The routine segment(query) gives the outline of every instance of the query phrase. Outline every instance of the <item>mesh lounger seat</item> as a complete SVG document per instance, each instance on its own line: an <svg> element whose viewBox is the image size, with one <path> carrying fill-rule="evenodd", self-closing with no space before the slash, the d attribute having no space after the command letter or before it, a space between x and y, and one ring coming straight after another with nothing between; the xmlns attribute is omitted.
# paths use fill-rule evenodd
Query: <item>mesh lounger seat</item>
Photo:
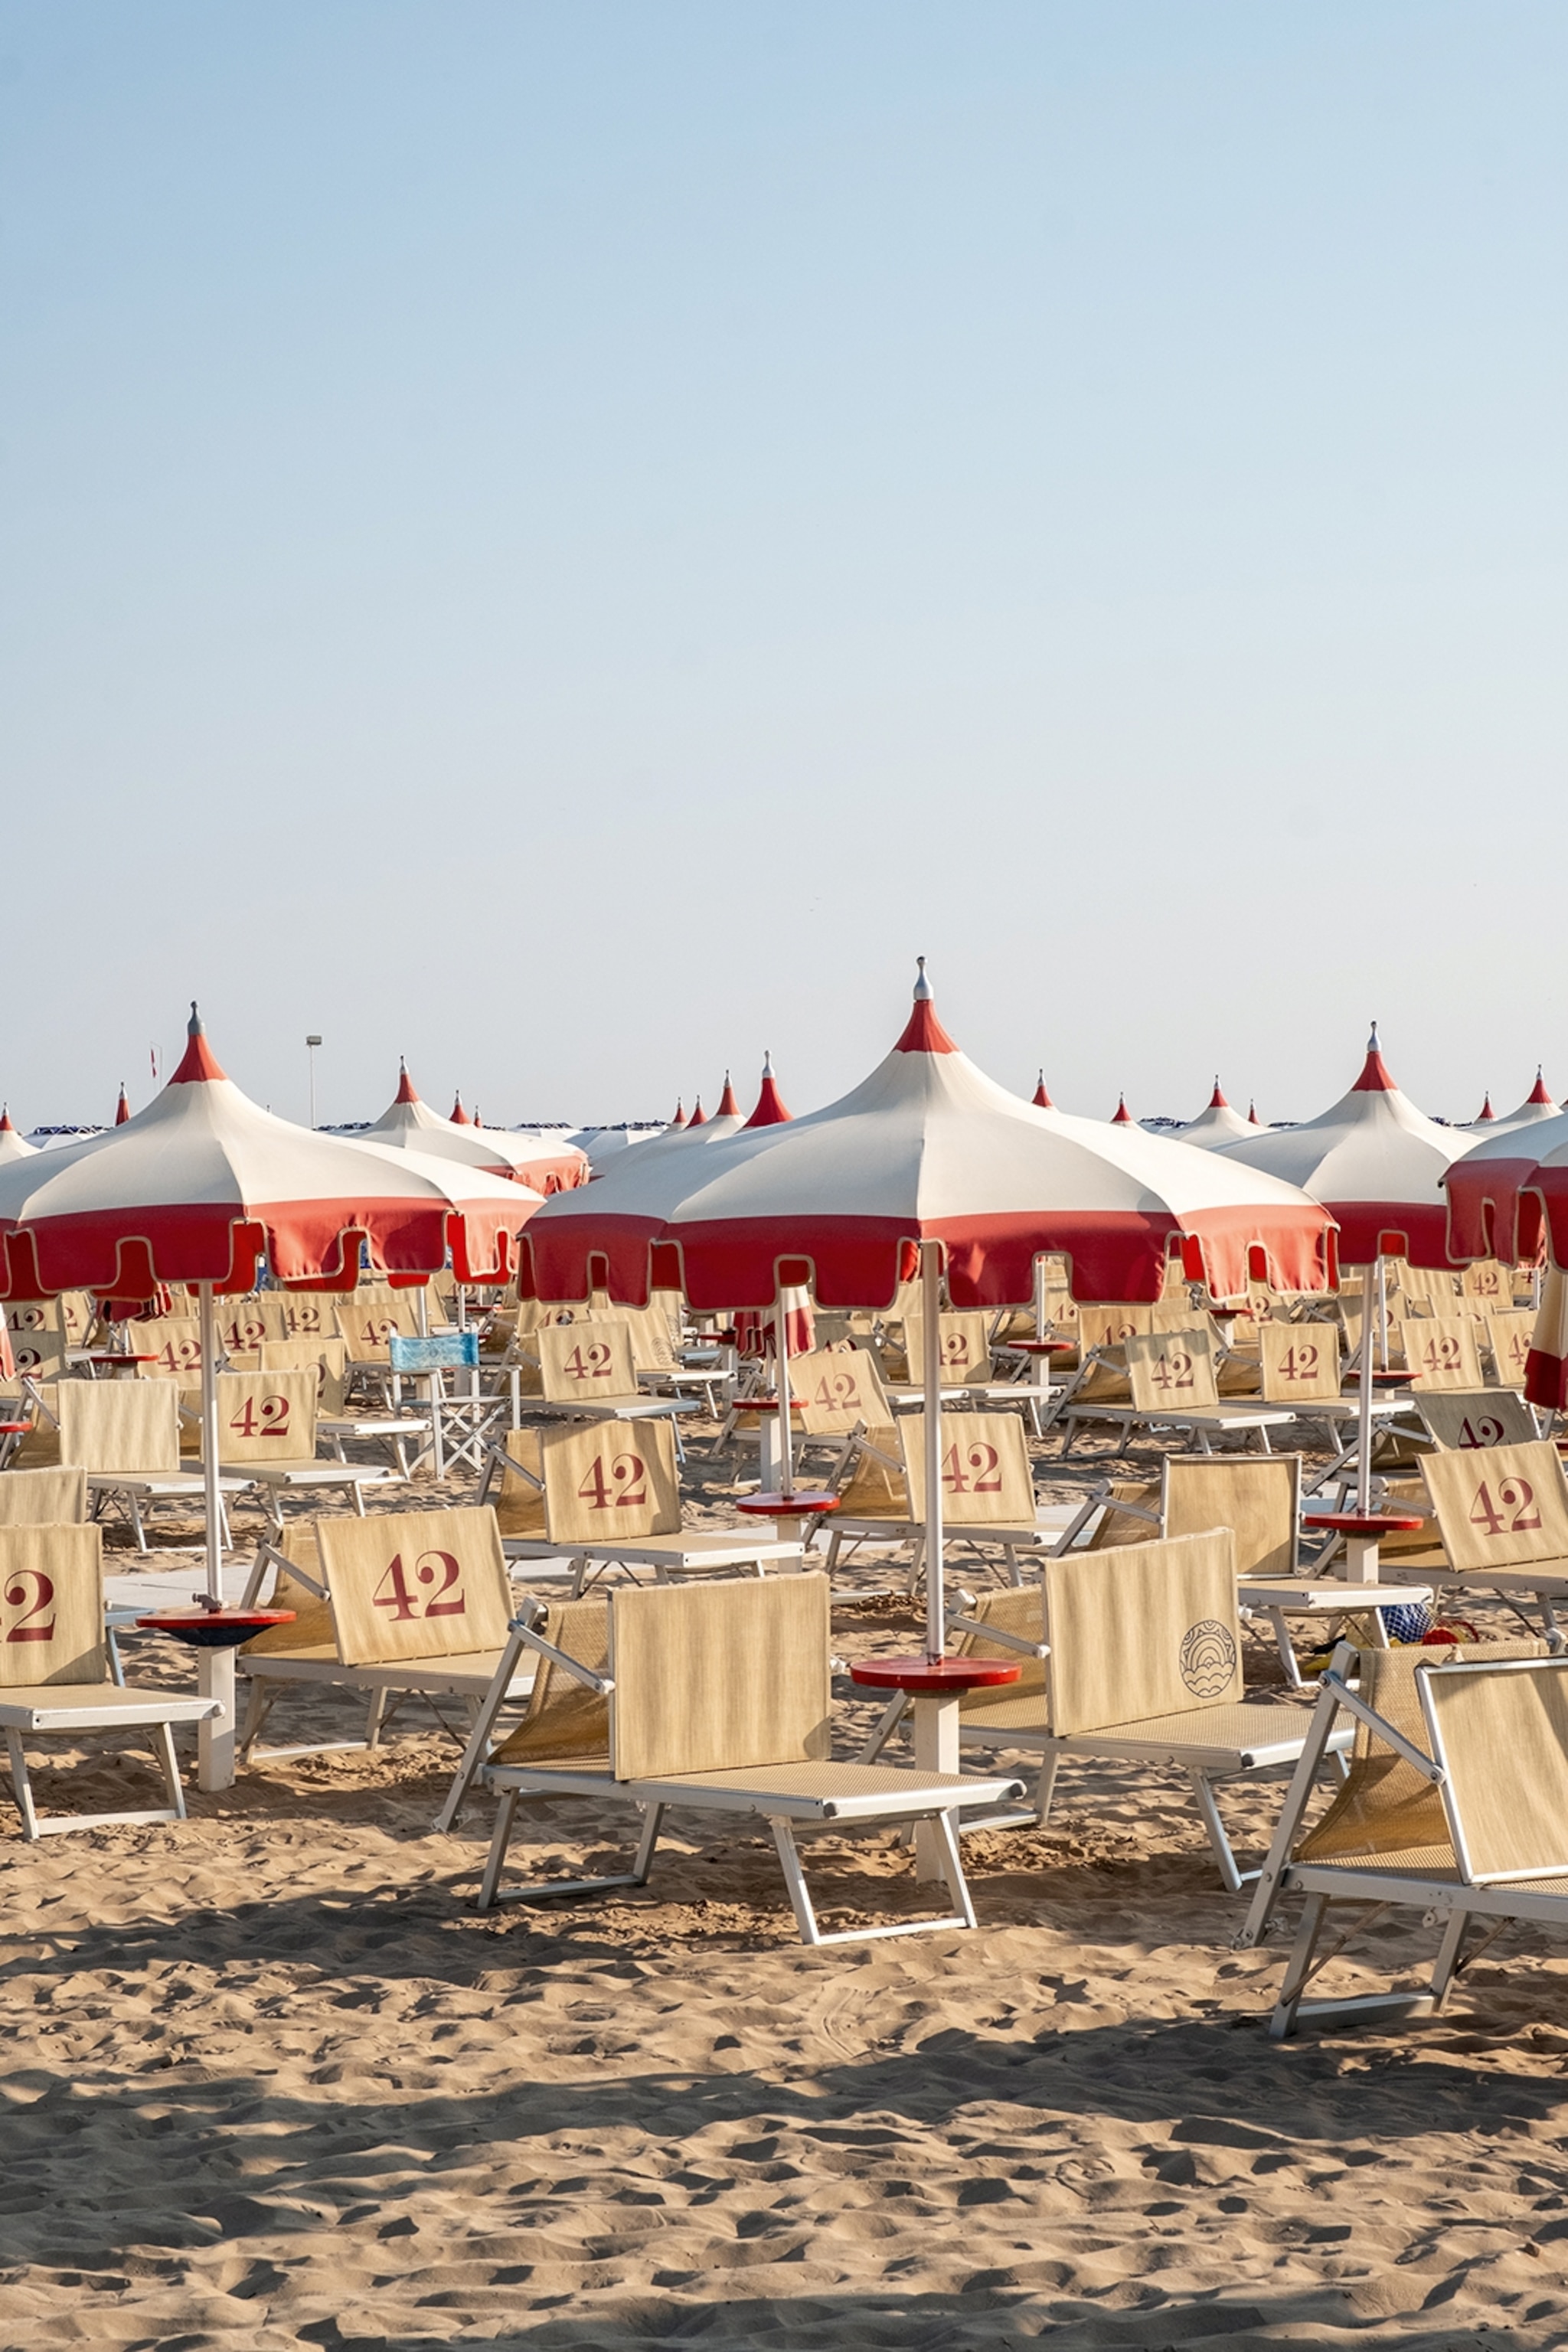
<svg viewBox="0 0 1568 2352"><path fill-rule="evenodd" d="M479 1907L646 1883L666 1808L714 1811L765 1822L773 1833L802 1940L814 1946L975 1925L954 1826L960 1804L999 1803L1023 1793L1018 1781L838 1762L830 1758L829 1591L826 1577L816 1572L785 1579L664 1589L625 1587L550 1609L544 1633L515 1621L512 1638L544 1659L529 1714L483 1772L500 1800ZM824 1934L818 1925L795 1847L798 1829L904 1826L923 1820L936 1827L952 1911L940 1917ZM566 1796L637 1806L644 1821L631 1872L616 1877L501 1887L500 1882L520 1799Z"/></svg>
<svg viewBox="0 0 1568 2352"><path fill-rule="evenodd" d="M110 1679L102 1598L101 1531L96 1525L0 1525L0 1726L4 1730L24 1839L114 1823L147 1823L183 1820L186 1811L172 1737L174 1727L199 1724L220 1711L217 1699L124 1685ZM168 1802L160 1808L40 1817L32 1790L26 1749L29 1739L89 1732L146 1732L164 1784Z"/></svg>
<svg viewBox="0 0 1568 2352"><path fill-rule="evenodd" d="M241 1648L237 1664L250 1686L240 1756L263 1761L335 1748L375 1748L389 1718L389 1701L410 1696L459 1701L470 1724L495 1686L498 1665L507 1645L512 1598L493 1511L470 1507L364 1517L320 1517L311 1530L291 1527L282 1553L264 1545L245 1598L254 1605L269 1567L277 1573L273 1601L297 1610L296 1622L269 1629ZM261 1749L258 1745L272 1709L286 1688L341 1687L366 1696L367 1718L363 1738ZM513 1673L501 1693L502 1704L521 1705L531 1685L531 1669Z"/></svg>
<svg viewBox="0 0 1568 2352"><path fill-rule="evenodd" d="M1441 2009L1454 1980L1512 1919L1568 1927L1568 1661L1535 1642L1362 1654L1356 1687L1349 1680L1355 1653L1342 1644L1324 1679L1311 1731L1238 1945L1258 1943L1281 1895L1295 1891L1307 1898L1269 2029L1281 2039L1304 2022L1338 2027L1367 2019L1428 2014ZM1356 1932L1392 1908L1413 1909L1443 1929L1427 1990L1307 2000L1310 1981ZM1350 1774L1322 1819L1302 1836L1313 1759L1339 1725L1354 1723L1355 1747ZM1319 1957L1321 1934L1333 1903L1354 1906L1351 1926ZM1465 1949L1472 1921L1480 1937Z"/></svg>

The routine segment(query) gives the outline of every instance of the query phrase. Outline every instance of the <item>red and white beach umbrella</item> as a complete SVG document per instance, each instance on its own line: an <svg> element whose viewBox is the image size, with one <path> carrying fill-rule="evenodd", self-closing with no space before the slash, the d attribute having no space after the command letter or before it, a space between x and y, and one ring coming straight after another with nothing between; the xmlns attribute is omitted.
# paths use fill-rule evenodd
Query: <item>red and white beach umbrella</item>
<svg viewBox="0 0 1568 2352"><path fill-rule="evenodd" d="M1511 1265L1534 1256L1541 1244L1540 1202L1525 1189L1531 1171L1568 1141L1568 1117L1549 1095L1539 1069L1535 1086L1519 1108L1484 1129L1445 1178L1449 1210L1448 1247L1456 1263L1493 1256Z"/></svg>
<svg viewBox="0 0 1568 2352"><path fill-rule="evenodd" d="M0 1106L0 1165L15 1160L38 1156L38 1148L26 1140L16 1128L10 1117L7 1106Z"/></svg>
<svg viewBox="0 0 1568 2352"><path fill-rule="evenodd" d="M1204 1111L1180 1130L1178 1139L1200 1149L1215 1150L1229 1142L1255 1133L1256 1129L1227 1102L1216 1074L1211 1097Z"/></svg>
<svg viewBox="0 0 1568 2352"><path fill-rule="evenodd" d="M411 1151L508 1178L542 1195L587 1181L587 1156L574 1145L549 1143L492 1129L479 1129L465 1113L461 1121L445 1119L419 1097L401 1058L398 1093L379 1121L352 1139L402 1151Z"/></svg>

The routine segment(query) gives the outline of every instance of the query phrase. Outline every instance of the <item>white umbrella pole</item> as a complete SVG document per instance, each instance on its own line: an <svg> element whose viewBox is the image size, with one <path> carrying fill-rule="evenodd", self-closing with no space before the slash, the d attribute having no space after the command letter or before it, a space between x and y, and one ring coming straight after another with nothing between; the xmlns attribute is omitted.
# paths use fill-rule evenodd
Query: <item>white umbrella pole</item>
<svg viewBox="0 0 1568 2352"><path fill-rule="evenodd" d="M791 1435L791 1402L787 1317L784 1286L777 1288L775 1302L775 1352L777 1374L778 1444L780 1468L780 1492L786 1499L794 1493Z"/></svg>
<svg viewBox="0 0 1568 2352"><path fill-rule="evenodd" d="M1047 1292L1045 1258L1037 1255L1033 1265L1035 1334L1036 1340L1043 1340L1046 1336L1046 1301Z"/></svg>
<svg viewBox="0 0 1568 2352"><path fill-rule="evenodd" d="M223 1604L223 1556L219 1463L219 1432L216 1382L217 1336L213 1286L205 1280L198 1285L201 1355L201 1422L205 1521L206 1592L218 1607ZM197 1650L199 1694L219 1701L219 1713L198 1726L198 1784L204 1791L220 1791L233 1785L235 1751L235 1652L230 1646Z"/></svg>
<svg viewBox="0 0 1568 2352"><path fill-rule="evenodd" d="M935 1241L922 1244L921 1263L923 1334L925 1549L927 1623L926 1654L932 1660L942 1657L945 1641L942 1467L942 1431L941 1411L941 1251Z"/></svg>
<svg viewBox="0 0 1568 2352"><path fill-rule="evenodd" d="M1363 1337L1358 1422L1357 1507L1363 1514L1370 1510L1373 1415L1372 1408L1376 1297L1382 1255L1374 1261L1369 1261L1363 1272Z"/></svg>

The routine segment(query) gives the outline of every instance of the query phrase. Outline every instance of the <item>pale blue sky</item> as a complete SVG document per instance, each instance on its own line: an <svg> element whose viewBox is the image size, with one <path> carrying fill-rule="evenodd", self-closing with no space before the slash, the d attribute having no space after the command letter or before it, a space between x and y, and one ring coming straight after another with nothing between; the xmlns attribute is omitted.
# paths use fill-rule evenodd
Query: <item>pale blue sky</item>
<svg viewBox="0 0 1568 2352"><path fill-rule="evenodd" d="M1310 1116L1351 1079L1372 1013L1408 1090L1449 1116L1523 1095L1538 1057L1568 1093L1568 1007L1556 907L1564 856L1566 13L1548 5L1238 5L524 0L13 0L0 6L0 639L7 1020L0 1077L20 1123L106 1114L121 1076L145 1099L149 1041L173 1052L193 992L233 1076L280 1111L305 1112L305 1031L320 1029L322 1117L369 1117L392 1097L399 1050L441 1108L456 1083L493 1118L652 1117L733 1068L747 1101L766 1045L797 1108L853 1083L896 1034L921 950L950 1027L995 1077L1089 1113L1197 1110L1215 1068L1267 1114Z"/></svg>

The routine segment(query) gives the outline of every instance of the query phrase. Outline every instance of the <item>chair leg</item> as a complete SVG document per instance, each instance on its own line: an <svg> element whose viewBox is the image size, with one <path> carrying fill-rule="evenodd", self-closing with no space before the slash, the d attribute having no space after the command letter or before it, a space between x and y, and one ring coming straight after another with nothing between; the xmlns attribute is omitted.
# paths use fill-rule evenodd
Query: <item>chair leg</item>
<svg viewBox="0 0 1568 2352"><path fill-rule="evenodd" d="M147 1555L148 1548L139 1501L134 1492L127 1492L125 1501L139 1554Z"/></svg>
<svg viewBox="0 0 1568 2352"><path fill-rule="evenodd" d="M276 1688L258 1678L250 1678L246 1715L240 1736L238 1760L242 1763L248 1763L255 1742L259 1738L278 1693Z"/></svg>
<svg viewBox="0 0 1568 2352"><path fill-rule="evenodd" d="M372 1691L367 1710L364 1746L369 1750L374 1750L379 1747L381 1732L385 1713L388 1692L384 1685Z"/></svg>
<svg viewBox="0 0 1568 2352"><path fill-rule="evenodd" d="M1328 1908L1328 1896L1316 1893L1307 1899L1295 1944L1292 1948L1269 2027L1270 2039L1287 2039L1294 2030L1300 2000L1310 1977L1312 1958Z"/></svg>
<svg viewBox="0 0 1568 2352"><path fill-rule="evenodd" d="M186 1809L171 1726L165 1723L153 1727L153 1747L162 1771L171 1807L176 1820L186 1820Z"/></svg>
<svg viewBox="0 0 1568 2352"><path fill-rule="evenodd" d="M5 1734L13 1786L21 1820L23 1838L29 1842L37 1842L39 1833L25 1749L20 1732L8 1728Z"/></svg>
<svg viewBox="0 0 1568 2352"><path fill-rule="evenodd" d="M1243 1874L1238 1867L1219 1812L1214 1788L1206 1774L1194 1768L1188 1775L1204 1824L1218 1864L1222 1883L1227 1892L1235 1894L1258 1873Z"/></svg>
<svg viewBox="0 0 1568 2352"><path fill-rule="evenodd" d="M1430 1988L1437 2011L1444 2007L1460 1964L1460 1954L1469 1915L1461 1910L1456 1910L1447 1921L1434 1965Z"/></svg>
<svg viewBox="0 0 1568 2352"><path fill-rule="evenodd" d="M787 1819L774 1815L770 1822L795 1916L804 1943L812 1947L820 1945L822 1937L801 1865L792 1828Z"/></svg>
<svg viewBox="0 0 1568 2352"><path fill-rule="evenodd" d="M519 1793L515 1789L502 1790L500 1799L491 1843L476 1906L480 1911L494 1907L497 1888L510 1840Z"/></svg>
<svg viewBox="0 0 1568 2352"><path fill-rule="evenodd" d="M651 1802L645 1806L643 1825L634 1861L632 1877L635 1884L645 1885L649 1877L665 1808L662 1804Z"/></svg>
<svg viewBox="0 0 1568 2352"><path fill-rule="evenodd" d="M1037 1784L1036 1807L1037 1822L1043 1827L1047 1823L1051 1810L1059 1763L1059 1751L1053 1748L1047 1750L1043 1759Z"/></svg>
<svg viewBox="0 0 1568 2352"><path fill-rule="evenodd" d="M931 1823L938 1840L940 1870L951 1895L954 1906L967 1927L975 1928L978 1924L961 1860L956 1826L956 1808L943 1809L931 1817Z"/></svg>

